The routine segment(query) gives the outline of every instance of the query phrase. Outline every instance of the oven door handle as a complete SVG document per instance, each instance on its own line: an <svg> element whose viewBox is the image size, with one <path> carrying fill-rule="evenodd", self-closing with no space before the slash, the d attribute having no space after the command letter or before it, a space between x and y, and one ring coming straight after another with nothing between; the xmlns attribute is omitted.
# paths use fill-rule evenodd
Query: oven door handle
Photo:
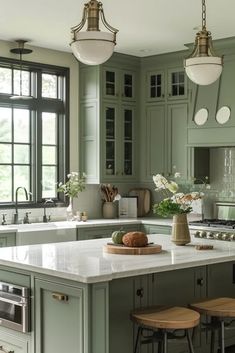
<svg viewBox="0 0 235 353"><path fill-rule="evenodd" d="M27 305L27 299L23 297L12 294L7 293L0 291L0 302L3 302L19 306L22 306Z"/></svg>

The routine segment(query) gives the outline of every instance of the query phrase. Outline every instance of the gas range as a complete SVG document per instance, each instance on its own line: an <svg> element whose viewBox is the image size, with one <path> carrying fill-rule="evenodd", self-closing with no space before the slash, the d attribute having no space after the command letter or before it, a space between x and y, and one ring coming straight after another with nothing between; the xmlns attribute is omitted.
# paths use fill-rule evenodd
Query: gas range
<svg viewBox="0 0 235 353"><path fill-rule="evenodd" d="M202 219L204 220L190 222L190 225L205 227L211 228L211 230L196 230L194 234L195 237L198 238L221 240L230 241L235 241L235 220L230 220L210 219Z"/></svg>

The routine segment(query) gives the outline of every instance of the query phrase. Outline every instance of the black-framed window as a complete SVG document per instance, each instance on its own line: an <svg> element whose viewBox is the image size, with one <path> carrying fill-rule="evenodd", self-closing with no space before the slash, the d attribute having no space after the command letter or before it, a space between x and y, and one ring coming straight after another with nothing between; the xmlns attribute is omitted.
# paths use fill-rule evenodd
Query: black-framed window
<svg viewBox="0 0 235 353"><path fill-rule="evenodd" d="M57 182L65 180L65 176L68 172L69 148L68 134L69 124L69 68L26 62L22 62L22 72L20 72L19 60L0 58L0 206L11 206L15 201L15 191L18 186L24 187L32 193L30 201L25 201L25 195L19 193L19 201L24 201L27 206L41 205L48 197L56 201L63 201L58 199Z"/></svg>

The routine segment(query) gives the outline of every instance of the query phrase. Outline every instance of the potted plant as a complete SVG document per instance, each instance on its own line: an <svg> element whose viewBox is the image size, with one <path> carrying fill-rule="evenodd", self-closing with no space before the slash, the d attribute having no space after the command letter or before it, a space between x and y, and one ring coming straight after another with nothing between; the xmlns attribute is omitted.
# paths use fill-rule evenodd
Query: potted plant
<svg viewBox="0 0 235 353"><path fill-rule="evenodd" d="M67 220L74 220L74 210L73 199L78 197L79 193L83 191L85 189L85 185L86 177L85 173L73 172L71 172L71 173L67 175L68 180L63 184L61 181L60 184L59 182L57 192L62 192L66 195L65 196L69 197L69 205L67 208Z"/></svg>
<svg viewBox="0 0 235 353"><path fill-rule="evenodd" d="M195 191L188 193L179 192L179 185L175 181L166 179L165 177L159 174L153 176L153 180L156 186L155 192L156 191L162 194L163 198L160 202L153 205L153 212L161 216L166 217L173 216L172 233L172 241L177 245L184 245L190 242L190 236L187 219L187 214L192 211L192 202L196 200L200 199L205 195L201 192ZM175 173L175 178L180 177L180 173ZM206 176L204 184L206 185L207 178Z"/></svg>

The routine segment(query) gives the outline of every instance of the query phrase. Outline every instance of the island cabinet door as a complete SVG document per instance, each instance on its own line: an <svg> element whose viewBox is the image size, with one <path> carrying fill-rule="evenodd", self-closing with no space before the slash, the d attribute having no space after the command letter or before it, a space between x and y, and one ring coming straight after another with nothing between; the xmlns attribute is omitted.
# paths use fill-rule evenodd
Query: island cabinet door
<svg viewBox="0 0 235 353"><path fill-rule="evenodd" d="M17 334L4 332L5 331L1 330L0 337L0 352L3 353L31 353L30 346L30 339L28 335L24 337Z"/></svg>
<svg viewBox="0 0 235 353"><path fill-rule="evenodd" d="M159 273L155 274L152 283L152 299L151 301L153 305L161 305L186 306L199 300L206 297L206 267L199 267L197 268L191 268ZM194 341L194 345L196 352L202 352L202 347L204 347L206 340L204 333L201 333L200 329L198 328L195 333ZM174 353L188 352L187 344L183 341L175 341L173 340L168 343ZM171 261L174 261L173 257Z"/></svg>
<svg viewBox="0 0 235 353"><path fill-rule="evenodd" d="M87 353L87 348L84 336L84 326L87 321L85 317L83 303L83 289L37 279L35 281L35 320L35 346L36 348L35 353L63 353L67 352L82 353Z"/></svg>

